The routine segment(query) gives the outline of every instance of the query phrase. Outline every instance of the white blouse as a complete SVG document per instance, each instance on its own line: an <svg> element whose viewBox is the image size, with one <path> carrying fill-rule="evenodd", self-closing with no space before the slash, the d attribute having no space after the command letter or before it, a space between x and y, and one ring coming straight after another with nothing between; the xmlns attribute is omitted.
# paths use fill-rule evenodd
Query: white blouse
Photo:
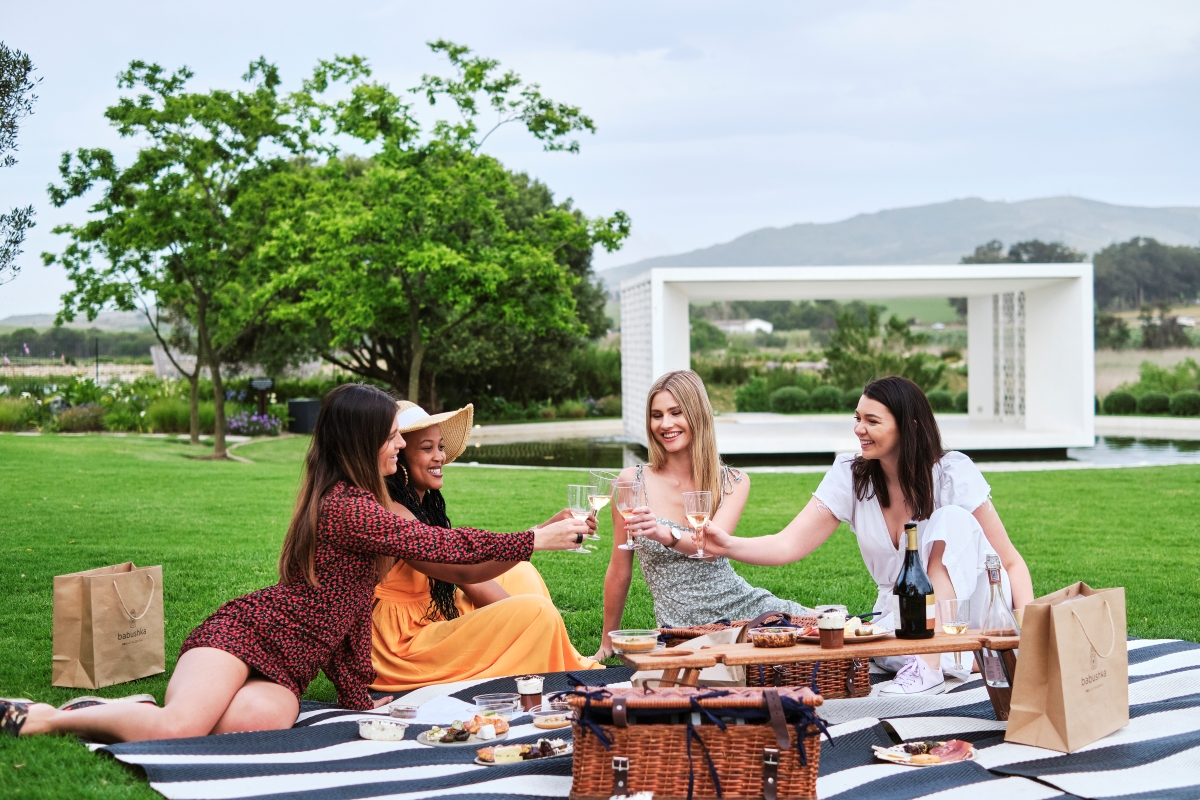
<svg viewBox="0 0 1200 800"><path fill-rule="evenodd" d="M971 619L981 621L988 592L984 558L994 552L977 521L969 515L990 499L990 487L970 458L961 453L950 451L933 468L935 515L918 523L918 547L923 565L927 566L934 542L946 542L942 558L958 598L972 598ZM861 501L855 496L851 466L855 455L840 455L813 494L837 519L847 523L856 535L864 563L880 590L874 610L883 612L876 622L887 627L894 627L892 589L904 561L904 548L893 544L879 501L873 496ZM937 512L957 506L953 512Z"/></svg>

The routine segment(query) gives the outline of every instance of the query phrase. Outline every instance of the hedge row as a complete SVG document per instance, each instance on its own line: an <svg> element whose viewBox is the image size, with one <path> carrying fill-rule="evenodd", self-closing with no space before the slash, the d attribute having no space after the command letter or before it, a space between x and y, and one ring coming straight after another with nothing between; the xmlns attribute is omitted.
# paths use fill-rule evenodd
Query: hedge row
<svg viewBox="0 0 1200 800"><path fill-rule="evenodd" d="M1163 392L1147 392L1139 398L1126 391L1115 391L1108 394L1104 399L1102 407L1105 414L1114 415L1147 415L1200 416L1200 391L1186 390L1169 395Z"/></svg>
<svg viewBox="0 0 1200 800"><path fill-rule="evenodd" d="M819 386L810 392L795 386L785 386L769 392L767 380L756 376L735 391L735 401L738 412L761 412L790 413L852 411L856 408L862 393L862 388L856 388L843 392L831 385ZM968 411L968 393L964 391L955 395L943 390L933 390L927 395L934 412L945 412L956 411L964 413Z"/></svg>

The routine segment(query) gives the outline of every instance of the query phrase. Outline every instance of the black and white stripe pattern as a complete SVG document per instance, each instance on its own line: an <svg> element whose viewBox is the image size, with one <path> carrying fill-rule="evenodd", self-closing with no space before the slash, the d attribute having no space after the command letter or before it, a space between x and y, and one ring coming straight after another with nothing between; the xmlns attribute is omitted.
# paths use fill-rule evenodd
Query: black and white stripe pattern
<svg viewBox="0 0 1200 800"><path fill-rule="evenodd" d="M823 800L869 798L884 800L1046 800L1053 798L1167 800L1200 798L1200 645L1173 640L1134 640L1129 642L1131 723L1126 728L1073 754L1003 743L1004 724L996 721L985 690L977 676L938 696L907 698L872 697L829 701L821 708L834 741L823 744L817 792ZM392 744L359 740L355 721L365 715L307 702L294 729L288 731L242 734L98 747L127 763L143 767L153 788L172 800L219 798L422 798L433 797L529 800L568 797L571 784L570 759L483 768L472 763L474 749L438 749L418 745L410 739L427 726L412 726L405 741ZM890 746L894 734L906 740L959 738L975 743L977 760L923 770L875 761L870 745ZM416 705L446 694L468 701L477 693L512 690L511 678L429 687L406 694L405 701ZM541 734L524 718L516 719L508 741L534 741ZM581 675L596 684L628 680L628 669L611 669ZM568 688L566 676L548 676L547 691Z"/></svg>

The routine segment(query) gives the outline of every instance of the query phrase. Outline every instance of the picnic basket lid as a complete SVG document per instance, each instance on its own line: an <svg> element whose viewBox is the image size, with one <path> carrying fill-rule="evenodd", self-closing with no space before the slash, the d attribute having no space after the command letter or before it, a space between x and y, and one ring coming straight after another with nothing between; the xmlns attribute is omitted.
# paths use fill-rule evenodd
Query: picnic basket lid
<svg viewBox="0 0 1200 800"><path fill-rule="evenodd" d="M581 708L590 702L592 708L610 708L615 700L620 699L628 710L686 710L692 708L693 699L703 708L743 709L764 708L766 704L763 688L733 688L683 687L673 686L654 689L632 688L613 688L597 692L587 692L588 696L574 695L567 699L573 708ZM809 707L817 707L823 704L823 698L807 687L780 687L774 690L781 699L785 698Z"/></svg>

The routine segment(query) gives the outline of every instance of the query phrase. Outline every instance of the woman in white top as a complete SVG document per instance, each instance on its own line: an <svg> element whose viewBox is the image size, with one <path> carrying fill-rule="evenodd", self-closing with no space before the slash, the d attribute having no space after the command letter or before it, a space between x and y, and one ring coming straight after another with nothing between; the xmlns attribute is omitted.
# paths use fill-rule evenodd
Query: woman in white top
<svg viewBox="0 0 1200 800"><path fill-rule="evenodd" d="M839 456L806 506L781 533L752 539L736 538L710 522L705 532L704 551L752 564L777 565L795 562L819 547L845 521L856 535L865 564L880 589L874 610L882 612L878 623L893 628L892 588L905 558L900 538L906 521L917 520L920 557L939 598L972 598L972 628L980 625L988 592L984 558L993 551L1001 557L1007 594L1018 611L1034 598L1029 572L990 501L990 487L967 455L943 451L939 429L924 393L908 379L890 376L867 385L855 412L855 430L863 454ZM881 659L883 667L899 670L892 685L883 691L895 694L934 694L945 690L942 670L954 664L951 655ZM964 653L964 663L969 669L970 657Z"/></svg>

